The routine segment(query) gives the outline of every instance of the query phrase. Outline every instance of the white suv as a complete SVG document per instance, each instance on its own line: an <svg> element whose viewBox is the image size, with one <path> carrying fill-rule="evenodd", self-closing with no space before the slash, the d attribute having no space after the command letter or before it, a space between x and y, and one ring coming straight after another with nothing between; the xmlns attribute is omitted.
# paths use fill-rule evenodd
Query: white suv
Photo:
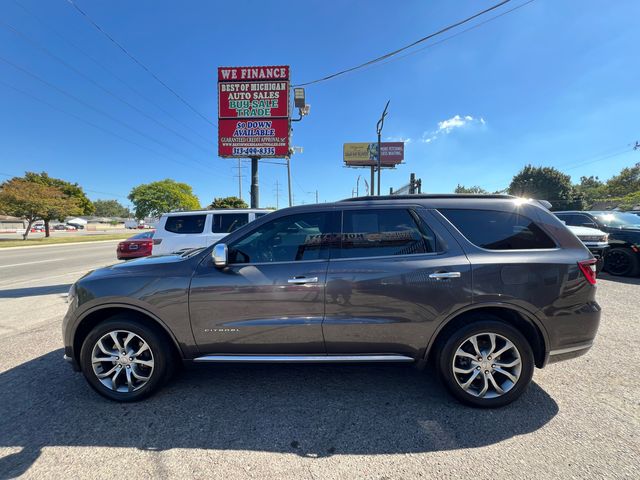
<svg viewBox="0 0 640 480"><path fill-rule="evenodd" d="M152 254L157 255L167 254L186 249L210 246L238 228L268 213L272 210L256 209L220 209L216 210L208 210L164 213L158 222L154 236Z"/></svg>

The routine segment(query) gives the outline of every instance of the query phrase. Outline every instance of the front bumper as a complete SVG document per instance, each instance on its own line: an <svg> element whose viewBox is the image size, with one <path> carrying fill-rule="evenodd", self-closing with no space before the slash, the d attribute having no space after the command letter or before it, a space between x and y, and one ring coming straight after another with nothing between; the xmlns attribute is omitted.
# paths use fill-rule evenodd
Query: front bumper
<svg viewBox="0 0 640 480"><path fill-rule="evenodd" d="M73 354L70 347L65 347L65 354L63 355L63 359L68 363L74 371L79 372L81 371L80 367Z"/></svg>

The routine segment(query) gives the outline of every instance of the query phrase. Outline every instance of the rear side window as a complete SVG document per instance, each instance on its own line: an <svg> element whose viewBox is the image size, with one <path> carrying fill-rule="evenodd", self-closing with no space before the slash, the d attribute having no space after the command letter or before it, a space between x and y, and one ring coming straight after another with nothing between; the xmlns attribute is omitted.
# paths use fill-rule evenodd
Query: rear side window
<svg viewBox="0 0 640 480"><path fill-rule="evenodd" d="M378 210L344 210L343 215L341 242L338 258L350 258L431 253L436 251L436 239L432 231L412 212L402 209L382 209Z"/></svg>
<svg viewBox="0 0 640 480"><path fill-rule="evenodd" d="M213 216L212 233L230 233L248 223L248 213L240 213L234 214L228 213L230 214L214 214Z"/></svg>
<svg viewBox="0 0 640 480"><path fill-rule="evenodd" d="M472 243L482 248L493 250L539 249L556 248L555 242L537 225L529 218L523 215L512 212L485 210L441 209L440 212Z"/></svg>
<svg viewBox="0 0 640 480"><path fill-rule="evenodd" d="M183 234L197 234L203 232L206 218L206 215L181 215L177 216L169 216L166 221L165 230L169 232Z"/></svg>

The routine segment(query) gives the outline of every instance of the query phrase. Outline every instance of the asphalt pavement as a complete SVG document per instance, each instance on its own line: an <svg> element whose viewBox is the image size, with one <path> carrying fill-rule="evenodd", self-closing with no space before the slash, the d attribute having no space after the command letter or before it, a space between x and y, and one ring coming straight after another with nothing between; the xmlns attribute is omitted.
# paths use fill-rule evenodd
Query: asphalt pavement
<svg viewBox="0 0 640 480"><path fill-rule="evenodd" d="M89 269L115 262L115 242L0 251L0 477L49 478L180 478L335 479L457 478L474 479L531 478L638 478L640 470L640 391L636 374L639 345L640 279L600 278L598 299L603 308L602 324L594 348L584 357L536 370L533 383L520 400L503 409L486 411L462 406L448 396L431 371L421 372L406 366L350 366L294 365L206 366L185 369L168 386L147 401L135 404L116 404L100 397L62 361L61 319L67 307L63 296L70 283Z"/></svg>

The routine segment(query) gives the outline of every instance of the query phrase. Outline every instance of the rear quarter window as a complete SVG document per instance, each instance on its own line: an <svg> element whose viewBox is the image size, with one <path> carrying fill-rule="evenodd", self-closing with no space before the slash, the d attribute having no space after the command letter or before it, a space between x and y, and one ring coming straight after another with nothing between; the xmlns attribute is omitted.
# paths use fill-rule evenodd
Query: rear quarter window
<svg viewBox="0 0 640 480"><path fill-rule="evenodd" d="M524 215L513 212L468 209L441 209L440 212L472 243L479 247L490 250L547 249L556 247L555 242L532 220Z"/></svg>
<svg viewBox="0 0 640 480"><path fill-rule="evenodd" d="M176 216L168 216L165 224L165 230L169 232L181 234L197 234L203 232L206 218L206 215L176 215Z"/></svg>

